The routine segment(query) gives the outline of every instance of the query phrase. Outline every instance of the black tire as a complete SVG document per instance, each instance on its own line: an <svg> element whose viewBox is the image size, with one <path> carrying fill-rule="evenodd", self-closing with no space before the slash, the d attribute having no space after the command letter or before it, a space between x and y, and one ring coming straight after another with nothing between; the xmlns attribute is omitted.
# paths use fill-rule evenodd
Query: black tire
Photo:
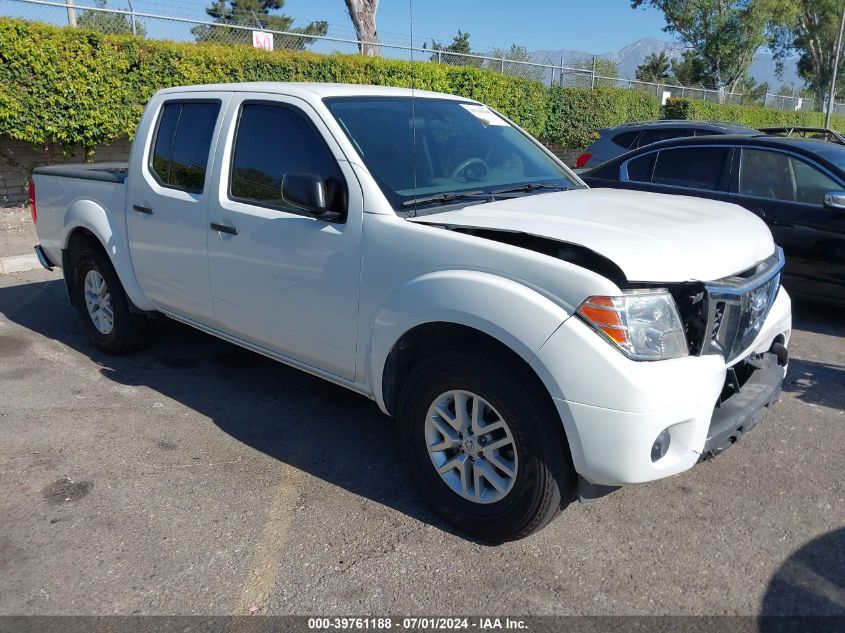
<svg viewBox="0 0 845 633"><path fill-rule="evenodd" d="M414 368L401 391L397 412L402 449L421 493L438 514L461 530L488 542L496 543L523 538L543 528L573 499L577 480L559 417L545 391L536 379L521 368L515 375L512 359L503 356L450 353L433 355ZM464 390L479 395L497 410L509 427L516 447L518 466L513 486L501 500L486 505L470 501L451 489L438 473L428 453L424 427L429 407L438 396L450 390Z"/></svg>
<svg viewBox="0 0 845 633"><path fill-rule="evenodd" d="M99 249L89 247L76 252L73 257L73 301L89 340L102 351L112 355L121 355L137 350L149 341L153 326L153 320L144 315L130 311L129 301L118 277L110 261ZM86 276L92 270L98 272L105 282L110 296L113 316L113 327L110 332L104 333L98 330L87 308L84 289Z"/></svg>

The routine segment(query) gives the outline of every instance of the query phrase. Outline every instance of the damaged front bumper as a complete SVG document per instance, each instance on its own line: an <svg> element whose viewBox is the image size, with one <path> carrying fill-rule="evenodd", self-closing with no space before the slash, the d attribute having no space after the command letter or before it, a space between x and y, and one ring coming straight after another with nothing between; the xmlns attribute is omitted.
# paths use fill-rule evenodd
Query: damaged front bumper
<svg viewBox="0 0 845 633"><path fill-rule="evenodd" d="M642 483L678 474L692 467L702 459L719 453L759 422L771 404L777 400L786 369L786 352L791 330L791 303L787 293L781 289L753 345L738 356L742 359L727 365L722 355L710 354L649 363L630 361L598 337L578 319L568 319L539 351L533 365L541 377L547 370L553 399L565 429L575 469L584 481L596 486L611 487Z"/></svg>
<svg viewBox="0 0 845 633"><path fill-rule="evenodd" d="M699 461L703 461L714 457L730 447L764 418L768 410L779 398L788 357L786 350L781 341L776 341L769 352L753 356L736 366L729 369L724 391L713 413L705 443Z"/></svg>

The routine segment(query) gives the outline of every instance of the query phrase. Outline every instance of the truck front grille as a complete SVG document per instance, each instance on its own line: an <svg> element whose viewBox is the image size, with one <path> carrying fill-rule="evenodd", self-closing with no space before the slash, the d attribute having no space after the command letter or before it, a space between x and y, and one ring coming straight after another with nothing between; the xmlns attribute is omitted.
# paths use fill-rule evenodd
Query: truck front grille
<svg viewBox="0 0 845 633"><path fill-rule="evenodd" d="M700 354L721 354L729 362L734 360L753 343L763 326L780 287L780 275L784 262L782 249L778 248L773 256L741 275L706 284L702 307L702 317L706 317L706 328L707 338L701 343Z"/></svg>
<svg viewBox="0 0 845 633"><path fill-rule="evenodd" d="M713 319L710 325L709 336L710 340L716 340L718 337L721 325L723 320L725 309L725 302L717 302L713 315Z"/></svg>

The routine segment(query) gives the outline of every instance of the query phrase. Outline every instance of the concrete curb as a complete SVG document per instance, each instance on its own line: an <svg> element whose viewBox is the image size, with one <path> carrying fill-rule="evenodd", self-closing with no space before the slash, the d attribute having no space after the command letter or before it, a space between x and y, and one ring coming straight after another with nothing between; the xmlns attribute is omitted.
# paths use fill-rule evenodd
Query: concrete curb
<svg viewBox="0 0 845 633"><path fill-rule="evenodd" d="M7 274L21 272L41 268L41 265L36 256L33 254L29 255L22 255L16 256L0 257L0 274Z"/></svg>

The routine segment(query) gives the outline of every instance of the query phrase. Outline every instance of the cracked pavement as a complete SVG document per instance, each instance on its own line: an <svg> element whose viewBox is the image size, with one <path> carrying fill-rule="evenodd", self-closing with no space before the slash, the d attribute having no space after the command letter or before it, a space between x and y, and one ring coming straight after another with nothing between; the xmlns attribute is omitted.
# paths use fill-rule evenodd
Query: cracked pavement
<svg viewBox="0 0 845 633"><path fill-rule="evenodd" d="M798 307L791 350L792 362L782 401L763 423L727 453L680 476L620 491L592 505L574 505L543 531L525 541L492 547L466 539L433 516L410 486L389 420L367 399L175 323L164 320L150 349L117 359L99 354L88 344L64 295L60 274L39 270L0 277L0 614L426 614L758 614L845 613L845 459L845 328L840 309Z"/></svg>

